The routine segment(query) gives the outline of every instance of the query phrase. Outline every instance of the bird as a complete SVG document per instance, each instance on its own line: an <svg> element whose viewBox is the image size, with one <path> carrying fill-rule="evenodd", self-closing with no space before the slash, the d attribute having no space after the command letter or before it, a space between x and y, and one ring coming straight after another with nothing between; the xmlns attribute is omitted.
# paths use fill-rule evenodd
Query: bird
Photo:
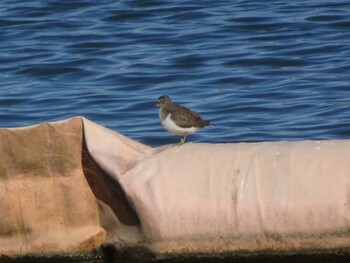
<svg viewBox="0 0 350 263"><path fill-rule="evenodd" d="M185 144L186 136L196 132L200 128L211 125L210 121L204 119L198 114L185 107L173 103L169 96L165 95L159 97L157 101L151 106L159 106L159 118L162 126L166 130L173 134L177 135L181 137L179 145Z"/></svg>

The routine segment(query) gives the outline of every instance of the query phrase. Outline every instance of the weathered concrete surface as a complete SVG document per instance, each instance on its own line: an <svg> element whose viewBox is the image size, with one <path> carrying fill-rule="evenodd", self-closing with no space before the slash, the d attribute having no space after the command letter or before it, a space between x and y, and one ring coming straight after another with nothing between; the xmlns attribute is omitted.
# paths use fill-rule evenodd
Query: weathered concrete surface
<svg viewBox="0 0 350 263"><path fill-rule="evenodd" d="M97 248L101 245L112 246L122 254L128 251L137 251L136 255L176 256L195 255L206 256L281 254L300 253L348 253L350 246L350 140L246 143L222 144L186 144L180 147L167 146L156 148L146 146L83 118L74 118L67 121L17 129L0 129L0 255L10 255L79 253Z"/></svg>

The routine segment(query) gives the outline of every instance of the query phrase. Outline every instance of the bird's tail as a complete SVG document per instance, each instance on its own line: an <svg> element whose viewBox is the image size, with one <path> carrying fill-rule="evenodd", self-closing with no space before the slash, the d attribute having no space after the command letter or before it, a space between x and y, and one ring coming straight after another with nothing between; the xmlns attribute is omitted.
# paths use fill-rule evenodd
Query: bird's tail
<svg viewBox="0 0 350 263"><path fill-rule="evenodd" d="M206 121L206 125L204 126L217 126L214 124L210 121Z"/></svg>

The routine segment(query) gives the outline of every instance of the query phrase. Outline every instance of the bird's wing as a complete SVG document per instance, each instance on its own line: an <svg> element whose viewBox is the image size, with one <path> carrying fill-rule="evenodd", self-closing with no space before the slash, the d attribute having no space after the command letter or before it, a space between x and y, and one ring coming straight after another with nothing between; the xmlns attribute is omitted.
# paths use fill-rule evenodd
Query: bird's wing
<svg viewBox="0 0 350 263"><path fill-rule="evenodd" d="M179 126L184 128L197 127L202 128L200 127L208 126L210 122L203 119L196 113L187 108L180 106L175 110L177 111L170 111L172 119L177 121L176 122Z"/></svg>

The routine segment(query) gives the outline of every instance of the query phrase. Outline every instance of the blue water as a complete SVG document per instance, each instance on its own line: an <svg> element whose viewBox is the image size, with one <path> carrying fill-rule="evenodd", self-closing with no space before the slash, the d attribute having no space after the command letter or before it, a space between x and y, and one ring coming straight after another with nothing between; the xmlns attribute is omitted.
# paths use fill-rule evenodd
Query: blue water
<svg viewBox="0 0 350 263"><path fill-rule="evenodd" d="M147 107L161 95L169 95L176 102L192 109L216 125L188 137L188 141L199 142L222 142L276 140L335 139L350 138L350 0L275 1L243 0L232 1L146 0L121 1L109 0L36 0L29 1L1 0L0 8L0 127L24 126L81 115L144 143L154 146L177 142L179 138L166 132L159 124L157 109Z"/></svg>

